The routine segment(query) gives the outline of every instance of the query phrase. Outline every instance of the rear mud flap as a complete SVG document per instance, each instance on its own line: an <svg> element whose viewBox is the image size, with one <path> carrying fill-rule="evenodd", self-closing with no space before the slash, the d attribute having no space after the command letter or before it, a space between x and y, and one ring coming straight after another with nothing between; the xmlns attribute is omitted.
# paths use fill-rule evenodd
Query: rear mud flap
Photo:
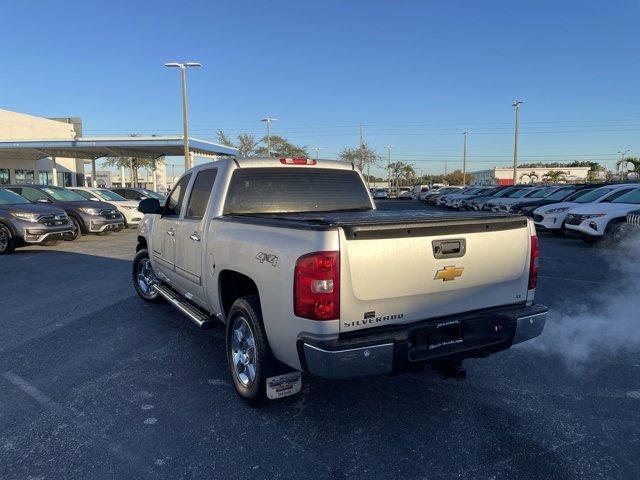
<svg viewBox="0 0 640 480"><path fill-rule="evenodd" d="M294 395L300 392L302 384L301 372L297 371L266 378L266 389L267 397L272 400Z"/></svg>

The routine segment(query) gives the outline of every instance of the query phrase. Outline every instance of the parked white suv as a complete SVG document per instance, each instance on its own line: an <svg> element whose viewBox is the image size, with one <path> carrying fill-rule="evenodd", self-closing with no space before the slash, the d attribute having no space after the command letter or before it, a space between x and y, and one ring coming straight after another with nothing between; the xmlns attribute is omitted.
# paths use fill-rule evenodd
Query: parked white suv
<svg viewBox="0 0 640 480"><path fill-rule="evenodd" d="M637 210L640 203L640 186L636 186L633 190L612 200L607 200L594 204L589 204L571 209L567 215L565 222L567 233L581 237L586 243L593 243L604 239L607 243L618 243L622 238L622 227L626 219L626 215L632 211Z"/></svg>
<svg viewBox="0 0 640 480"><path fill-rule="evenodd" d="M119 212L124 216L125 228L139 224L144 215L138 211L139 201L129 200L105 188L79 187L68 187L89 200L109 202L117 208Z"/></svg>
<svg viewBox="0 0 640 480"><path fill-rule="evenodd" d="M535 224L538 229L554 232L561 232L565 230L565 221L568 213L573 208L588 204L600 203L604 201L611 201L631 191L636 187L640 187L640 184L619 184L604 186L593 190L580 196L573 201L556 203L542 206L535 210L533 218Z"/></svg>

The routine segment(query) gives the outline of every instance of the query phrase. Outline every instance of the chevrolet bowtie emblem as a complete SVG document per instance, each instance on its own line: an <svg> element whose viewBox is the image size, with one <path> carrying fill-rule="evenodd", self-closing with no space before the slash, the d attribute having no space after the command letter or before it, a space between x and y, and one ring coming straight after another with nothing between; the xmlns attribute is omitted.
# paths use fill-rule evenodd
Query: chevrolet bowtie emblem
<svg viewBox="0 0 640 480"><path fill-rule="evenodd" d="M435 275L434 280L452 281L456 278L461 276L464 270L463 266L459 268L454 266L447 266L442 269L437 271Z"/></svg>

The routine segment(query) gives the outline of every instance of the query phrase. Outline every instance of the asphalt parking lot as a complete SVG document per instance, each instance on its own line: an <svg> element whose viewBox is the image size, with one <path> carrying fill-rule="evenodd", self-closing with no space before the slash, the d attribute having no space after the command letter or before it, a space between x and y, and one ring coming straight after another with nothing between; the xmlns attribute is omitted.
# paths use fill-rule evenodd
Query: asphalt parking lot
<svg viewBox="0 0 640 480"><path fill-rule="evenodd" d="M49 478L53 479L120 478L409 478L638 478L640 467L640 350L590 349L580 355L564 355L561 342L539 339L539 345L522 345L487 359L467 361L468 381L441 381L432 373L333 382L304 377L303 395L271 403L258 411L245 406L237 399L229 380L221 330L201 333L167 304L148 305L136 297L130 281L130 260L134 252L136 231L130 230L104 237L87 237L51 248L29 247L0 260L0 479ZM578 240L541 235L542 256L537 301L549 305L554 315L543 336L561 335L569 330L558 327L567 318L580 320L578 310L596 312L602 307L599 293L619 289L619 272L608 251L588 247ZM386 201L380 208L425 208L413 201Z"/></svg>

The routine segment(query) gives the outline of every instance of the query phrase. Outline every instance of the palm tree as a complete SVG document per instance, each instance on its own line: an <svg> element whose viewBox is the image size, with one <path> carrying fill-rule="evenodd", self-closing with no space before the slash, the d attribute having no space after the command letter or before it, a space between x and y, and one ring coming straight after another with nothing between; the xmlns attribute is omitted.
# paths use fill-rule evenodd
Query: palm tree
<svg viewBox="0 0 640 480"><path fill-rule="evenodd" d="M545 180L549 182L550 183L557 183L561 180L566 178L566 172L554 170L552 170L543 175L543 180Z"/></svg>
<svg viewBox="0 0 640 480"><path fill-rule="evenodd" d="M630 164L634 167L633 168L632 172L636 174L636 176L640 175L640 158L630 157L619 160L616 164L617 169L620 170L621 165L627 167L629 163Z"/></svg>

